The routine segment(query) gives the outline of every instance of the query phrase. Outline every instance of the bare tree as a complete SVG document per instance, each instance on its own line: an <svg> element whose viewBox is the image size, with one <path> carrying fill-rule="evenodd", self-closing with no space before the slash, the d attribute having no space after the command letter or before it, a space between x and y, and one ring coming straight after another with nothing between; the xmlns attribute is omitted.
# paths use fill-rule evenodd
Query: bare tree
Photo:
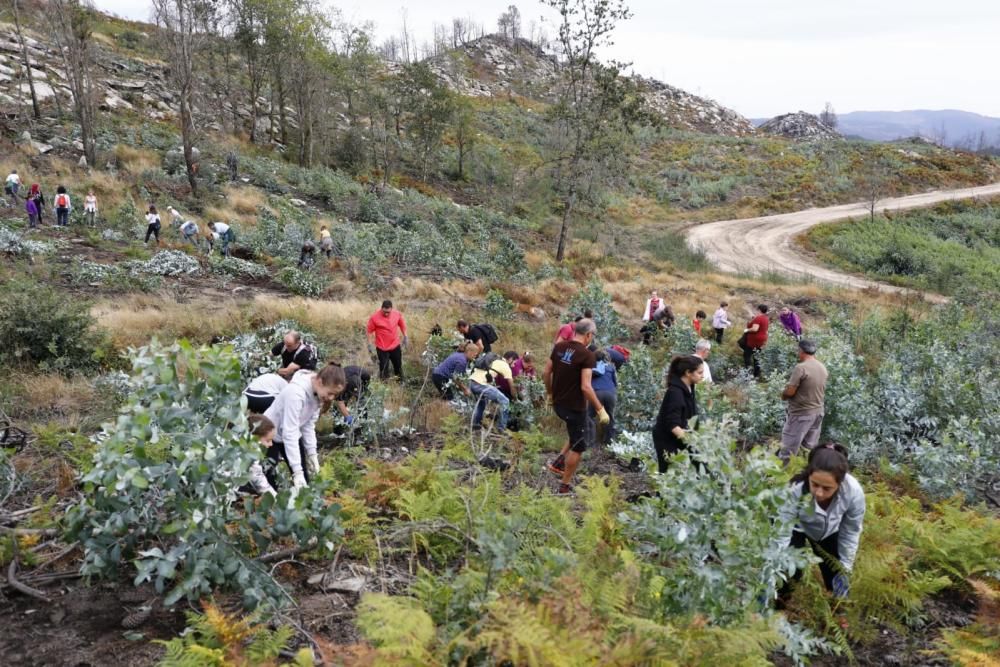
<svg viewBox="0 0 1000 667"><path fill-rule="evenodd" d="M87 163L93 166L96 162L96 133L95 128L97 113L96 97L93 80L93 55L91 49L92 28L90 11L77 0L53 0L52 4L55 32L73 97L75 115L81 129L81 138Z"/></svg>
<svg viewBox="0 0 1000 667"><path fill-rule="evenodd" d="M197 195L197 166L193 156L193 149L195 130L193 122L193 96L195 83L194 62L199 34L196 30L196 26L204 23L202 13L211 9L210 5L192 0L153 0L154 17L157 24L166 30L169 47L171 67L170 72L171 78L177 89L179 101L179 118L186 171L192 195Z"/></svg>
<svg viewBox="0 0 1000 667"><path fill-rule="evenodd" d="M833 106L830 102L826 102L823 110L819 115L819 121L831 129L835 130L838 125L838 119Z"/></svg>
<svg viewBox="0 0 1000 667"><path fill-rule="evenodd" d="M861 179L861 186L864 193L870 214L870 221L874 223L877 203L885 197L889 189L891 171L888 165L882 158L876 157L865 166Z"/></svg>
<svg viewBox="0 0 1000 667"><path fill-rule="evenodd" d="M26 43L23 36L20 20L20 0L13 0L13 15L15 23L16 33L21 49L23 62L26 72L33 112L33 116L36 120L41 118L40 109L36 93L29 55Z"/></svg>
<svg viewBox="0 0 1000 667"><path fill-rule="evenodd" d="M521 16L518 8L514 5L509 5L506 11L502 12L497 22L499 35L512 45L516 45L521 34Z"/></svg>

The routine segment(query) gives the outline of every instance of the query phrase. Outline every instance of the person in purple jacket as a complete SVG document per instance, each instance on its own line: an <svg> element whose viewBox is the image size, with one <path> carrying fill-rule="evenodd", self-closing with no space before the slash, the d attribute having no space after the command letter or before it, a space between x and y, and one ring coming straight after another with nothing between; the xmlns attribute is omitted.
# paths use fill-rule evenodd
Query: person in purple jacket
<svg viewBox="0 0 1000 667"><path fill-rule="evenodd" d="M39 209L37 204L33 198L27 197L25 200L25 208L28 216L29 228L34 228L38 227L39 213Z"/></svg>
<svg viewBox="0 0 1000 667"><path fill-rule="evenodd" d="M782 308L779 319L785 331L791 335L797 340L801 340L802 336L802 325L799 316L787 306Z"/></svg>

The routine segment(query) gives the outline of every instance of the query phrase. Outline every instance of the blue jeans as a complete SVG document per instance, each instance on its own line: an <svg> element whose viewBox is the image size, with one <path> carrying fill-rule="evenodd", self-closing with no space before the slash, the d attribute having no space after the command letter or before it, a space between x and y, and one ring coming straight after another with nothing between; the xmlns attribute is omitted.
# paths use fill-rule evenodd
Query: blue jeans
<svg viewBox="0 0 1000 667"><path fill-rule="evenodd" d="M506 429L509 416L509 399L498 389L494 386L481 384L476 382L470 382L470 389L472 393L477 399L473 420L473 426L481 425L487 402L496 402L501 408L499 420L497 424L498 431L502 431Z"/></svg>
<svg viewBox="0 0 1000 667"><path fill-rule="evenodd" d="M69 208L56 208L57 220L57 225L62 226L68 226Z"/></svg>

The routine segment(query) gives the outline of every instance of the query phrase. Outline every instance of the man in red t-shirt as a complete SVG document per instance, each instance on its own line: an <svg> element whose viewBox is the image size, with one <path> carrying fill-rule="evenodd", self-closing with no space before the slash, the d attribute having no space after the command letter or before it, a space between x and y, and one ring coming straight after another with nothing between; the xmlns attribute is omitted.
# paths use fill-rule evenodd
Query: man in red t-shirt
<svg viewBox="0 0 1000 667"><path fill-rule="evenodd" d="M768 337L769 318L767 316L768 306L764 304L757 305L758 314L748 322L747 327L744 331L746 338L743 354L744 367L750 367L752 363L754 377L760 378L761 372L759 361L759 352L766 344Z"/></svg>
<svg viewBox="0 0 1000 667"><path fill-rule="evenodd" d="M591 386L592 372L596 364L596 357L588 348L595 336L596 328L593 320L584 318L575 323L573 339L556 343L543 371L543 379L557 415L567 426L568 440L557 458L548 464L549 470L563 478L558 493L563 495L572 493L571 481L587 444L587 403L592 406L601 424L609 424L610 418Z"/></svg>
<svg viewBox="0 0 1000 667"><path fill-rule="evenodd" d="M375 349L377 355L380 379L387 379L389 375L389 366L391 362L393 371L397 378L402 382L402 349L407 343L406 326L403 316L398 310L394 310L391 300L384 300L379 311L375 312L368 320L367 331L369 350ZM398 334L402 334L401 341Z"/></svg>

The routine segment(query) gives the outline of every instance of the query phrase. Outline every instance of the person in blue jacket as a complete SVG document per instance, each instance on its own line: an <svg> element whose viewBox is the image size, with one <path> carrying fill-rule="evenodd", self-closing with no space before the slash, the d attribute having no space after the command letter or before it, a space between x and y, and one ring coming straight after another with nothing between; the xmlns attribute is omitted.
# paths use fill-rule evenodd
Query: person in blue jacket
<svg viewBox="0 0 1000 667"><path fill-rule="evenodd" d="M471 395L471 391L462 380L467 374L469 364L478 356L479 348L475 342L466 340L459 345L457 351L451 354L433 369L431 378L433 383L444 399L451 400L455 397L454 390L457 386L466 396Z"/></svg>
<svg viewBox="0 0 1000 667"><path fill-rule="evenodd" d="M601 404L607 412L610 418L610 422L591 437L590 441L600 445L607 445L615 437L615 410L617 399L617 390L618 386L617 371L626 359L621 353L611 350L600 350L595 353L597 364L593 371L591 385ZM592 406L588 406L588 427L596 428L596 413Z"/></svg>

